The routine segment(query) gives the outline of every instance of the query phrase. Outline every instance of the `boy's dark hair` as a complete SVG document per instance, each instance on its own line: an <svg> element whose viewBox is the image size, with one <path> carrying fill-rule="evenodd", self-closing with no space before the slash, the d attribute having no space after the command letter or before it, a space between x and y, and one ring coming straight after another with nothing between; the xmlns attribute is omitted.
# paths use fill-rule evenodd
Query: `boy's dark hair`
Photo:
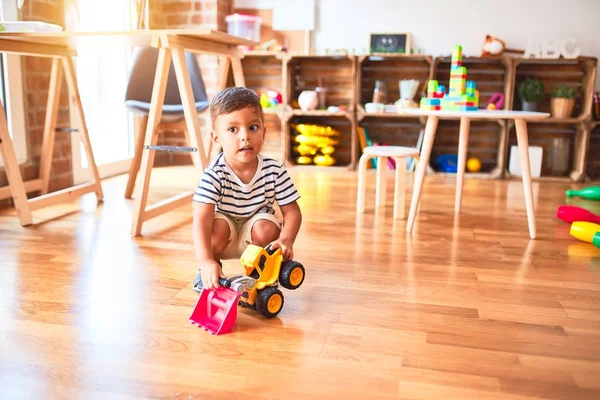
<svg viewBox="0 0 600 400"><path fill-rule="evenodd" d="M260 118L263 119L263 115L259 97L256 92L245 87L229 87L217 93L213 98L210 104L210 114L213 127L216 119L219 115L227 114L248 107L254 107L260 114Z"/></svg>

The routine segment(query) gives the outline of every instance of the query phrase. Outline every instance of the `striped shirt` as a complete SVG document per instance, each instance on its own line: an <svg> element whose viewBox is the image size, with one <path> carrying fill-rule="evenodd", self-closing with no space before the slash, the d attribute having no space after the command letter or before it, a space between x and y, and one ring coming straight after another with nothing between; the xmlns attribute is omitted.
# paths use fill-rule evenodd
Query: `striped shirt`
<svg viewBox="0 0 600 400"><path fill-rule="evenodd" d="M222 152L207 166L193 197L194 201L216 205L216 210L237 219L247 218L259 213L266 213L275 214L274 205L275 200L280 207L289 204L300 198L298 193L286 169L277 161L259 154L256 174L248 184L244 184L227 164Z"/></svg>

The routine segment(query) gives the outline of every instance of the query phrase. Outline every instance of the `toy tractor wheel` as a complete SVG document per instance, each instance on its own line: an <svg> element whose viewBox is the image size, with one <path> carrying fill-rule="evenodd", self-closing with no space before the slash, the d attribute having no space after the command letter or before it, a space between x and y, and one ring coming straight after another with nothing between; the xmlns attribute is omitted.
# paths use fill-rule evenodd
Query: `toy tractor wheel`
<svg viewBox="0 0 600 400"><path fill-rule="evenodd" d="M305 270L302 264L296 261L291 260L286 262L282 263L280 273L279 281L281 285L287 289L294 290L301 286L304 280L305 276Z"/></svg>
<svg viewBox="0 0 600 400"><path fill-rule="evenodd" d="M273 318L280 312L283 307L284 299L282 292L278 289L274 287L267 287L259 292L257 297L256 304L256 308L259 313L267 318Z"/></svg>

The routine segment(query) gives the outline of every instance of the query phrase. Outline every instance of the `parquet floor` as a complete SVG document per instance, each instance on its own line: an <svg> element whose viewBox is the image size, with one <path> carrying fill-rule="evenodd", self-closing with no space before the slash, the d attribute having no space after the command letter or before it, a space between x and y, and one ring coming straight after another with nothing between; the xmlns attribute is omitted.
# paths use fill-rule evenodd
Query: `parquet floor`
<svg viewBox="0 0 600 400"><path fill-rule="evenodd" d="M405 234L405 221L392 221L392 176L388 181L388 206L383 212L374 213L374 174L369 175L366 215L355 216L356 174L341 170L292 169L292 176L300 192L304 221L295 249L295 258L308 269L304 285L298 291L284 291L285 305L278 319L266 320L249 310L241 309L233 333L216 337L187 323L198 295L190 287L195 274L190 210L187 206L144 224L143 238L129 237L133 201L124 199L125 176L104 181L105 202L97 207L92 194L73 204L35 212L37 225L22 229L12 208L0 210L0 399L142 399L302 398L319 399L600 399L600 250L569 237L568 226L555 218L556 207L565 202L564 189L581 185L535 183L538 240L530 241L528 235L521 181L466 180L462 213L454 217L454 178L428 177L413 234ZM153 173L152 201L194 185L192 168L170 168ZM240 265L234 259L225 263L226 274L241 273ZM572 201L600 214L600 202Z"/></svg>

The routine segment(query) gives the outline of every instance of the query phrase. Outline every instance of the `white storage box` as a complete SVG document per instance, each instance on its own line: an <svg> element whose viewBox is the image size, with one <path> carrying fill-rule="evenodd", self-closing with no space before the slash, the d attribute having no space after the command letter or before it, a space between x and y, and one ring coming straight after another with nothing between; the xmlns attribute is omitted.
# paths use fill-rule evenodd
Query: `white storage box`
<svg viewBox="0 0 600 400"><path fill-rule="evenodd" d="M241 14L237 14L228 15L225 19L228 26L228 34L250 40L260 42L261 18L256 16Z"/></svg>
<svg viewBox="0 0 600 400"><path fill-rule="evenodd" d="M543 148L538 146L529 146L529 153L531 174L532 178L539 178L541 175L542 162L543 152ZM511 146L510 158L509 165L509 171L511 175L516 176L522 176L522 167L521 167L519 150L518 146Z"/></svg>

